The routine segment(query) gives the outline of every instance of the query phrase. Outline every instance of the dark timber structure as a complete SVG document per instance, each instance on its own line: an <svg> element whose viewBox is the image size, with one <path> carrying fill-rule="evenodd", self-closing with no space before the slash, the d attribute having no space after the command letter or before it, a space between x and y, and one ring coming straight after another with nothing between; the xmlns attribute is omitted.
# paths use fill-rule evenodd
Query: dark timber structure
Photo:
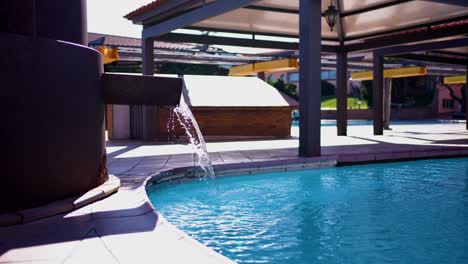
<svg viewBox="0 0 468 264"><path fill-rule="evenodd" d="M6 143L7 156L2 159L1 167L6 169L0 190L0 214L43 205L55 201L83 194L108 180L108 174L104 131L104 104L132 104L173 106L179 104L183 82L182 78L164 78L160 77L111 74L103 73L102 55L95 50L87 47L86 0L69 1L53 0L43 1L25 0L23 1L4 1L0 4L3 20L0 24L0 70L2 74L2 94L4 102L0 107L7 124L2 131L2 138ZM34 131L35 137L29 136L30 131ZM70 209L58 209L62 212Z"/></svg>
<svg viewBox="0 0 468 264"><path fill-rule="evenodd" d="M338 135L347 135L347 105L346 90L348 66L348 57L354 52L369 52L373 53L374 78L373 82L374 116L374 135L383 135L383 74L385 57L396 57L409 60L464 65L468 65L468 45L466 37L468 33L468 0L388 0L374 1L370 4L360 0L298 0L286 1L264 0L204 0L157 0L125 16L135 23L143 25L143 51L144 74L153 74L154 70L149 62L153 60L152 40L163 40L251 47L300 50L300 81L301 92L300 105L301 115L299 156L320 156L320 76L321 54L328 53L336 59L337 79L337 127ZM235 38L218 36L181 34L171 31L181 28L213 32L246 34L246 38ZM331 3L338 9L337 22L332 32L325 21L324 12ZM147 135L151 134L153 122L144 122ZM152 116L154 109L145 109L143 116ZM277 37L292 39L287 42Z"/></svg>

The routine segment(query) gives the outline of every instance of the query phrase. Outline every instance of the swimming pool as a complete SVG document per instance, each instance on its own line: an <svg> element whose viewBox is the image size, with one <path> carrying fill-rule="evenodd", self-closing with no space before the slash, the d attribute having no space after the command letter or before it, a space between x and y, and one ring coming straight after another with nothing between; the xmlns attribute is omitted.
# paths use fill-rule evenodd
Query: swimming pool
<svg viewBox="0 0 468 264"><path fill-rule="evenodd" d="M240 263L468 263L468 157L455 159L430 160L353 166L292 172L271 173L243 176L221 177L213 182L198 181L177 185L157 185L148 189L150 200L168 221L209 247Z"/></svg>

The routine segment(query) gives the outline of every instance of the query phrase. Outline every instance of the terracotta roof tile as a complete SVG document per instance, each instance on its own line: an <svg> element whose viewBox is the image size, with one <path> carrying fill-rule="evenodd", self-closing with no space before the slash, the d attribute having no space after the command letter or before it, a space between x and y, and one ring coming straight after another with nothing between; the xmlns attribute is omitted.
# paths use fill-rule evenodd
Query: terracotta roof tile
<svg viewBox="0 0 468 264"><path fill-rule="evenodd" d="M125 15L124 18L131 20L136 16L145 12L151 9L159 6L165 3L171 1L169 0L156 0L133 11Z"/></svg>
<svg viewBox="0 0 468 264"><path fill-rule="evenodd" d="M141 47L141 39L128 37L118 36L96 33L88 33L88 41L90 45L95 46L105 45L106 46L134 47ZM163 49L180 50L192 50L198 46L194 44L184 43L176 43L156 41L154 43L155 48Z"/></svg>

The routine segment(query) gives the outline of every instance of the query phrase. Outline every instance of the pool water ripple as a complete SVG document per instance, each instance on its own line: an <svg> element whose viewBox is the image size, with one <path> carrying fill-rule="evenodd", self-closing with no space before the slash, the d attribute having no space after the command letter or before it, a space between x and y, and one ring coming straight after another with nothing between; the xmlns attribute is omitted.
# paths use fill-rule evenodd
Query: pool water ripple
<svg viewBox="0 0 468 264"><path fill-rule="evenodd" d="M275 173L217 178L215 186L198 181L177 185L156 186L149 191L149 197L157 209L173 224L209 247L240 263L468 263L468 158L432 160L355 166L282 173Z"/></svg>

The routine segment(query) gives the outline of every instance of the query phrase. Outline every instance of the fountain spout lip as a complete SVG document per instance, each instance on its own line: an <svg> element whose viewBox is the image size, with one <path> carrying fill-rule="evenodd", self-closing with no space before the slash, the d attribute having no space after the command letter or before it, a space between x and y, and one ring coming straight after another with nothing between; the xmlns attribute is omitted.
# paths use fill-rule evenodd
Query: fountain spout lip
<svg viewBox="0 0 468 264"><path fill-rule="evenodd" d="M170 106L175 106L179 105L183 86L183 79L175 77L165 77L145 75L119 74L113 73L104 73L101 78L104 104L137 105L147 105Z"/></svg>

